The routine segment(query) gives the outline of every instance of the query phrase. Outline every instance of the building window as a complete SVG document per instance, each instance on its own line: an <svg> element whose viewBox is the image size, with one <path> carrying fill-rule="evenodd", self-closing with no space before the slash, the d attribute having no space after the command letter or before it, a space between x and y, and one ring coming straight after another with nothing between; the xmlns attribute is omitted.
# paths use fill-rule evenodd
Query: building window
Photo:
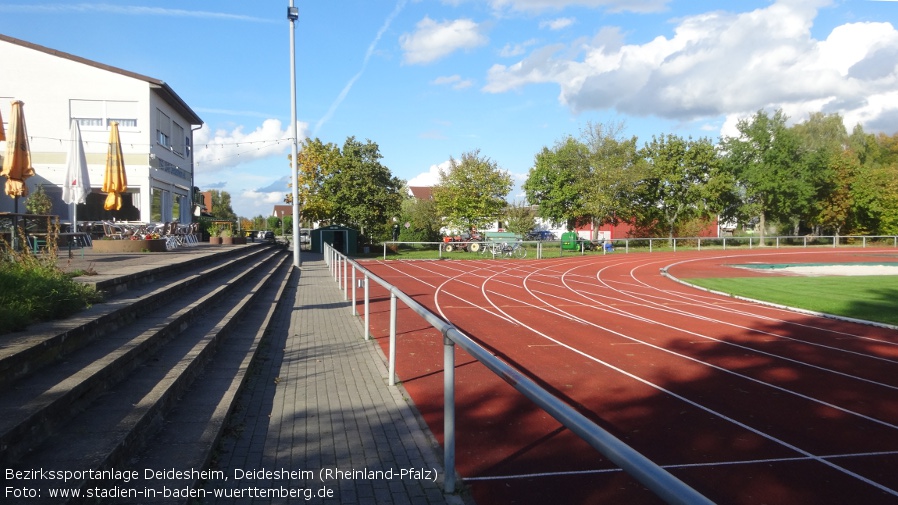
<svg viewBox="0 0 898 505"><path fill-rule="evenodd" d="M90 129L95 128L103 128L105 123L103 118L83 118L75 118L79 124L80 128L86 128Z"/></svg>
<svg viewBox="0 0 898 505"><path fill-rule="evenodd" d="M175 122L172 122L172 133L173 143L172 148L174 152L182 156L184 155L185 151L184 132L184 128Z"/></svg>
<svg viewBox="0 0 898 505"><path fill-rule="evenodd" d="M111 126L111 122L118 122L120 128L137 128L137 119L117 118L107 118L107 126Z"/></svg>
<svg viewBox="0 0 898 505"><path fill-rule="evenodd" d="M157 143L168 149L172 149L171 136L171 128L172 122L168 115L157 109Z"/></svg>
<svg viewBox="0 0 898 505"><path fill-rule="evenodd" d="M70 99L70 117L76 120L81 128L87 130L107 130L113 121L118 122L121 130L136 130L138 126L138 102L132 101L88 100Z"/></svg>

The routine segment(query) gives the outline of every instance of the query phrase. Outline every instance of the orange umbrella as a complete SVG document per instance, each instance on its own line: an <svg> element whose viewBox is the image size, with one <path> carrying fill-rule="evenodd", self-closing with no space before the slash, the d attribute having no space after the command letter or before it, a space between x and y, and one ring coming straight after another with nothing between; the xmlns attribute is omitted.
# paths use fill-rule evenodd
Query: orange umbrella
<svg viewBox="0 0 898 505"><path fill-rule="evenodd" d="M35 174L31 162L31 157L22 106L24 105L22 101L13 101L12 106L12 116L10 120L10 134L7 140L7 149L0 175L7 177L4 193L16 199L16 208L19 196L27 196L28 192L25 180Z"/></svg>
<svg viewBox="0 0 898 505"><path fill-rule="evenodd" d="M104 178L102 186L102 191L109 193L104 204L105 210L119 210L121 207L121 193L127 189L127 183L118 126L118 122L112 122L111 127L106 160L106 165Z"/></svg>

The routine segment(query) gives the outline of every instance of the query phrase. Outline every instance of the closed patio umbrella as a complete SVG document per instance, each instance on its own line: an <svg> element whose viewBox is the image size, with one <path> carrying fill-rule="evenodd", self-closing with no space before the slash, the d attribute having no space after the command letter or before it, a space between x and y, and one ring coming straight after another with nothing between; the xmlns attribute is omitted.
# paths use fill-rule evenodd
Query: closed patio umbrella
<svg viewBox="0 0 898 505"><path fill-rule="evenodd" d="M127 184L121 144L119 135L118 122L112 122L111 125L106 162L105 174L102 186L102 191L109 193L104 204L104 209L109 210L120 210L121 206L121 193L127 189Z"/></svg>
<svg viewBox="0 0 898 505"><path fill-rule="evenodd" d="M2 141L6 139L5 132L3 126L2 113L0 113L0 141Z"/></svg>
<svg viewBox="0 0 898 505"><path fill-rule="evenodd" d="M10 118L9 129L10 133L7 139L7 149L0 175L7 177L5 193L15 199L15 212L18 213L18 197L27 196L28 192L25 180L35 174L31 162L31 157L24 117L22 101L13 101L12 106L12 113Z"/></svg>
<svg viewBox="0 0 898 505"><path fill-rule="evenodd" d="M72 118L71 125L71 140L67 154L66 175L62 191L62 200L66 203L74 206L72 221L75 232L77 230L77 204L86 202L86 198L90 191L89 174L78 121Z"/></svg>

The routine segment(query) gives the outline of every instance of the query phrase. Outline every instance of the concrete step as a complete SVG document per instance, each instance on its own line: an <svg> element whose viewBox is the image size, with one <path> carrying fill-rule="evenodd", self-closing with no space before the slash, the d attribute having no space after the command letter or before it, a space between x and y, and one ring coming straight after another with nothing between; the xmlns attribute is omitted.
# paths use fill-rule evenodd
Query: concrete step
<svg viewBox="0 0 898 505"><path fill-rule="evenodd" d="M285 265L286 269L283 275L279 273L273 277L282 281L269 283L261 295L239 320L231 335L221 343L215 360L206 366L201 377L185 392L182 399L165 418L162 428L142 453L124 465L126 469L140 473L141 482L136 488L145 490L142 496L124 497L107 502L119 504L185 504L208 500L189 500L184 492L178 499L164 496L162 489L188 489L195 493L203 493L203 485L211 479L203 477L202 471L211 467L219 441L224 434L232 415L238 406L241 393L253 376L258 350L266 346L272 337L269 329L275 317L288 317L292 308L290 293L296 290L299 274L291 265ZM174 478L170 474L151 481L146 480L146 469L165 469L198 470L191 478Z"/></svg>
<svg viewBox="0 0 898 505"><path fill-rule="evenodd" d="M105 286L130 285L130 290L123 289L106 292L105 301L66 319L32 325L26 333L5 335L0 352L0 389L8 389L11 383L36 372L44 366L63 360L69 355L98 338L115 333L121 327L129 325L143 314L148 313L159 305L169 303L171 298L177 298L203 284L211 281L230 270L242 268L245 263L270 252L270 248L248 248L192 259L186 262L191 269L181 266L166 265L146 269L101 281ZM121 277L129 279L131 284L115 281Z"/></svg>
<svg viewBox="0 0 898 505"><path fill-rule="evenodd" d="M270 293L266 287L287 276L285 269L288 260L282 254L277 263L253 270L240 283L244 288L232 293L204 317L194 322L185 333L163 347L130 376L98 398L81 413L70 418L66 426L55 433L13 468L40 468L77 472L88 470L105 471L124 471L136 461L140 452L150 446L173 408L179 404L184 409L193 410L195 406L215 403L217 399L210 397L195 398L187 393L189 387L203 374L205 367L226 356L215 351L223 341L233 337L233 330L245 312L254 306L254 302L265 303L257 298ZM95 503L103 501L85 495L94 490L105 489L104 494L123 486L123 478L95 479L77 475L65 483L43 481L38 488L41 499L29 503ZM80 498L61 501L50 497L50 487L81 492ZM106 503L121 503L124 498L116 496ZM134 470L143 479L145 469ZM167 468L183 468L178 464ZM213 443L206 450L212 451Z"/></svg>
<svg viewBox="0 0 898 505"><path fill-rule="evenodd" d="M280 248L247 255L248 260L232 262L232 257L215 269L203 264L199 271L150 288L135 299L158 298L159 307L154 309L143 306L111 335L101 336L91 345L65 355L65 359L45 368L41 373L26 375L11 383L0 400L0 421L4 463L10 468L70 469L80 471L120 465L134 457L147 438L161 426L161 419L212 357L217 345L244 311L265 296L272 296L266 285L283 283L287 255ZM130 294L116 299L121 306L132 306L126 300L135 300ZM73 487L98 483L75 480L68 482ZM186 289L182 282L193 277L199 278Z"/></svg>

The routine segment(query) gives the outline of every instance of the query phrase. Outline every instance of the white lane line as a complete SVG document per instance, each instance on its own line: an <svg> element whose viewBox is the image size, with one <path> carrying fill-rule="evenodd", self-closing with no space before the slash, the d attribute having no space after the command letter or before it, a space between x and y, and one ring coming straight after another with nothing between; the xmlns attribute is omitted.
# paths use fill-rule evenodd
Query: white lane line
<svg viewBox="0 0 898 505"><path fill-rule="evenodd" d="M523 474L511 474L492 476L468 476L464 477L465 482L543 478L583 475L591 475L624 472L619 468L608 468L606 469L597 469L570 471L527 473ZM799 456L794 457L770 458L699 463L659 465L663 468L670 470L690 468L770 464L789 462L814 461L814 458ZM875 452L826 455L820 457L827 459L891 456L898 455L898 451L881 451Z"/></svg>

